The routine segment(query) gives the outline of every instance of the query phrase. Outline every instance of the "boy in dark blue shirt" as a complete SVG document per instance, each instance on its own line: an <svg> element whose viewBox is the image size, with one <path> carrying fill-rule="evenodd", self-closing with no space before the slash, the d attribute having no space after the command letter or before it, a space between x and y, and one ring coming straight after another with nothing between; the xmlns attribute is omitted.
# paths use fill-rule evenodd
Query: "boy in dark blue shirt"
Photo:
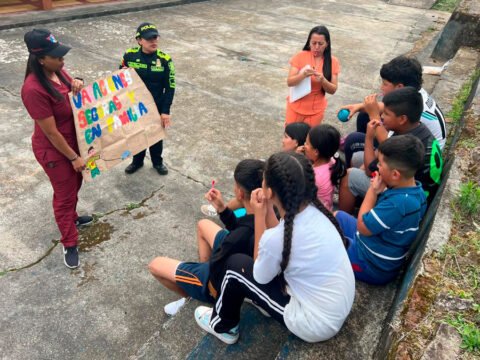
<svg viewBox="0 0 480 360"><path fill-rule="evenodd" d="M386 140L379 145L378 172L372 179L368 190L359 211L357 219L342 211L338 211L335 215L345 235L350 241L348 253L356 279L369 283L379 285L386 284L395 278L401 269L410 246L418 231L421 220L426 210L427 204L426 197L420 183L415 181L415 173L422 168L425 150L421 141L413 135L397 135Z"/></svg>

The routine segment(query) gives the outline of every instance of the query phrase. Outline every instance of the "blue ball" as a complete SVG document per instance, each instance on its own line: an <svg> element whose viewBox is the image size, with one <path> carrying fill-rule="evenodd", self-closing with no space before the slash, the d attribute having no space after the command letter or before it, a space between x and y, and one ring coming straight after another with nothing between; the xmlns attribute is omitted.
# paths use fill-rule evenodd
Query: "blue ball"
<svg viewBox="0 0 480 360"><path fill-rule="evenodd" d="M346 122L350 119L348 118L350 113L348 109L342 109L338 112L337 116L339 120L343 122Z"/></svg>

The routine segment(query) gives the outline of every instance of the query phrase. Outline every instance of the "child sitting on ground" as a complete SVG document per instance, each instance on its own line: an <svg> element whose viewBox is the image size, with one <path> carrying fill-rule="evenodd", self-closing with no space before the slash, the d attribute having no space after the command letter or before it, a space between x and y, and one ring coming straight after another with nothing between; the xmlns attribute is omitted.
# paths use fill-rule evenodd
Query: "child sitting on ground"
<svg viewBox="0 0 480 360"><path fill-rule="evenodd" d="M396 278L401 269L410 246L418 231L420 222L426 210L427 205L426 198L420 183L415 181L414 174L423 167L424 147L420 140L412 135L393 136L379 145L378 173L372 179L368 190L358 213L358 219L342 211L338 211L335 215L345 235L349 239L350 243L347 251L357 280L378 285L386 284Z"/></svg>
<svg viewBox="0 0 480 360"><path fill-rule="evenodd" d="M247 159L241 161L234 170L234 189L235 197L247 211L247 215L237 219L232 210L225 206L220 191L214 188L210 189L206 195L207 200L214 206L226 228L222 228L211 220L204 219L199 221L197 227L197 234L199 257L199 262L186 262L164 257L158 257L151 261L149 268L152 275L166 287L184 297L176 302L169 304L164 308L168 315L173 315L185 302L185 297L189 296L201 301L213 303L219 289L220 275L223 270L224 263L229 256L236 253L241 253L253 256L254 236L254 221L252 208L250 204L250 195L253 190L261 187L263 174L264 162L259 160Z"/></svg>
<svg viewBox="0 0 480 360"><path fill-rule="evenodd" d="M356 197L363 198L369 187L371 173L376 170L375 139L380 143L385 140L377 138L377 132L393 131L392 137L400 135L411 134L420 140L424 146L425 152L423 165L415 175L416 180L420 181L430 203L440 182L443 165L442 155L439 143L433 136L430 131L420 120L423 107L422 96L414 87L403 87L387 94L383 99L384 107L381 120L379 105L374 94L366 97L364 105L371 119L368 125L365 140L364 169L349 168L347 174L341 181L339 193L339 209L349 213L353 213Z"/></svg>
<svg viewBox="0 0 480 360"><path fill-rule="evenodd" d="M310 127L308 124L299 122L289 124L285 127L282 142L282 150L287 152L290 151L294 151L300 153L304 153L304 146ZM243 216L245 213L244 209L240 203L234 198L227 203L227 207L234 211L235 215L239 217ZM215 208L210 204L206 204L201 206L201 211L204 215L208 216L213 217L217 215Z"/></svg>
<svg viewBox="0 0 480 360"><path fill-rule="evenodd" d="M284 135L282 141L282 151L295 151L300 153L304 153L304 146L310 127L308 124L300 122L296 122L287 125L284 130Z"/></svg>
<svg viewBox="0 0 480 360"><path fill-rule="evenodd" d="M345 175L346 171L343 161L340 158L338 152L340 144L340 134L337 129L330 125L322 124L311 129L308 134L305 146L305 156L312 162L315 175L315 182L318 189L317 197L330 212L333 208L333 194L336 186L338 186L340 179Z"/></svg>
<svg viewBox="0 0 480 360"><path fill-rule="evenodd" d="M441 110L438 106L433 98L421 87L422 83L422 67L417 59L405 56L398 56L387 63L382 65L380 72L382 82L380 89L383 96L387 95L390 92L400 88L410 86L415 88L422 96L423 110L421 114L420 121L429 129L432 134L438 141L441 149L444 147L447 135L445 119ZM345 155L347 166L355 166L360 156L363 149L365 135L368 123L370 119L365 110L363 103L347 105L341 108L350 110L349 119L358 111L357 122L357 132L349 134L345 141ZM380 102L380 111L383 111L383 103ZM358 153L360 153L359 156L352 156ZM387 137L387 132L382 136Z"/></svg>
<svg viewBox="0 0 480 360"><path fill-rule="evenodd" d="M251 198L255 219L255 249L253 257L237 253L227 260L219 295L213 308L201 306L195 310L195 318L200 327L228 344L236 343L239 335L240 310L245 298L249 299L300 338L309 342L324 341L334 336L342 326L351 309L355 293L354 275L346 251L340 227L334 217L318 199L312 166L302 154L281 152L271 156L267 162L262 188L253 191ZM274 204L283 219L278 222L273 209Z"/></svg>

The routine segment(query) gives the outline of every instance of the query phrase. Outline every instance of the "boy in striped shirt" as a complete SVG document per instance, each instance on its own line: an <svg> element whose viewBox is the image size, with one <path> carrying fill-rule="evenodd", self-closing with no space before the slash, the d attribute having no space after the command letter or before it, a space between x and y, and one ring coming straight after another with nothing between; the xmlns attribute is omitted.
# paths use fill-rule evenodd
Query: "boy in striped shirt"
<svg viewBox="0 0 480 360"><path fill-rule="evenodd" d="M410 135L397 135L386 140L379 145L378 172L373 176L368 190L360 208L357 219L345 212L339 210L335 215L345 235L349 240L348 255L357 280L377 285L383 285L395 279L403 265L408 251L418 231L421 220L427 208L426 197L420 183L414 179L415 173L424 166L424 147L422 143L417 137Z"/></svg>

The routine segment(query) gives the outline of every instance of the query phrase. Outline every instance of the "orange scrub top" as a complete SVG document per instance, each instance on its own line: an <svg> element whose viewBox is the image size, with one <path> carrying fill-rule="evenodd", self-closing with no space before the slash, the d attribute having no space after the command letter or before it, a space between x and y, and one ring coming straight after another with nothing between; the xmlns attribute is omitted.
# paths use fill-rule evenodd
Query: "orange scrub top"
<svg viewBox="0 0 480 360"><path fill-rule="evenodd" d="M313 115L324 112L328 103L324 93L319 82L313 81L313 75L311 78L311 85L312 89L311 93L300 99L292 103L291 104L288 96L287 99L287 112L289 108L299 114L307 116ZM315 68L315 63L311 51L304 50L298 53L290 59L289 64L294 67L300 70L308 64L309 64L312 69ZM339 74L340 70L340 63L336 57L332 56L332 77ZM323 74L323 58L321 63L315 70Z"/></svg>

